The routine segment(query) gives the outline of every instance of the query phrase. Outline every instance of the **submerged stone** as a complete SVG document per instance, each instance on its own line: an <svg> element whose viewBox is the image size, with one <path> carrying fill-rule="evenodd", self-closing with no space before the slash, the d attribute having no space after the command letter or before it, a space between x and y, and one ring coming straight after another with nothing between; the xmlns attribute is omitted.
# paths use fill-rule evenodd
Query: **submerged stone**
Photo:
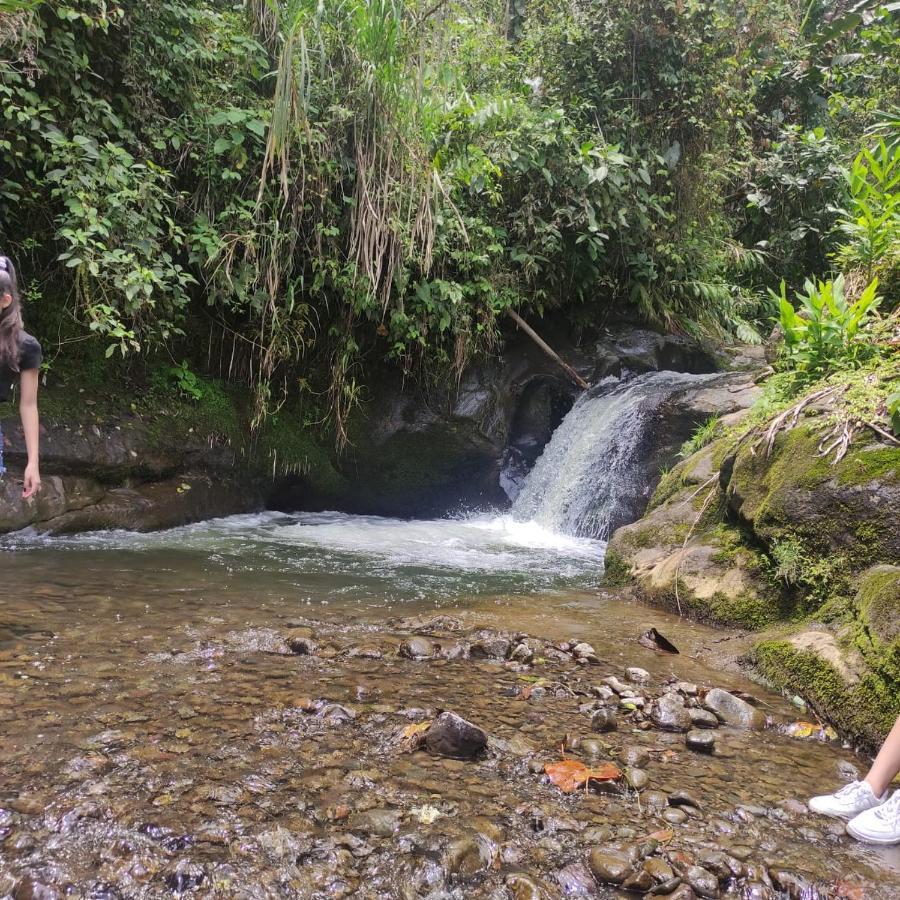
<svg viewBox="0 0 900 900"><path fill-rule="evenodd" d="M473 759L486 749L488 740L486 732L477 726L452 712L444 712L434 722L425 734L425 746L429 753L456 759L467 760Z"/></svg>

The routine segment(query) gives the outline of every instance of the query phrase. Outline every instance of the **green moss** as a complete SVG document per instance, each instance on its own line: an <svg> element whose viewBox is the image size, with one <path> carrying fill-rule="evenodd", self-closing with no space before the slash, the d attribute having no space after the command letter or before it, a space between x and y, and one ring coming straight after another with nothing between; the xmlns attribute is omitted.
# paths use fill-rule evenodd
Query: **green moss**
<svg viewBox="0 0 900 900"><path fill-rule="evenodd" d="M611 587L623 587L633 582L630 568L623 558L614 549L608 549L606 555L604 563L604 584Z"/></svg>
<svg viewBox="0 0 900 900"><path fill-rule="evenodd" d="M755 646L749 659L763 676L780 689L786 689L805 698L819 714L833 723L842 734L857 743L873 749L879 745L900 713L900 695L896 683L892 684L873 672L867 673L855 684L848 684L830 664L814 653L806 650L799 650L786 640L763 641Z"/></svg>
<svg viewBox="0 0 900 900"><path fill-rule="evenodd" d="M900 448L867 449L852 450L840 463L832 469L832 474L839 484L847 486L865 484L876 481L887 481L893 483L900 481Z"/></svg>
<svg viewBox="0 0 900 900"><path fill-rule="evenodd" d="M861 616L869 629L876 634L879 640L885 643L895 643L900 637L900 566L878 566L863 574L860 579L857 596L857 605Z"/></svg>
<svg viewBox="0 0 900 900"><path fill-rule="evenodd" d="M648 512L660 506L680 491L685 485L683 478L683 468L679 466L669 471L664 473L651 498L647 510Z"/></svg>

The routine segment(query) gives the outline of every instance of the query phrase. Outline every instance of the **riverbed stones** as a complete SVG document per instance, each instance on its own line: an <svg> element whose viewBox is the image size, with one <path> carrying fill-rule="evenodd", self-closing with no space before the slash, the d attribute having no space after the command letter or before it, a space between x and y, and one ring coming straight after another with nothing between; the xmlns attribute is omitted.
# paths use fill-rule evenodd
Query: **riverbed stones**
<svg viewBox="0 0 900 900"><path fill-rule="evenodd" d="M672 867L664 860L658 857L650 857L644 860L643 866L644 870L648 873L657 884L662 884L670 881L675 877Z"/></svg>
<svg viewBox="0 0 900 900"><path fill-rule="evenodd" d="M590 871L582 863L572 863L559 870L556 874L556 879L565 897L577 898L596 897L598 893L595 882Z"/></svg>
<svg viewBox="0 0 900 900"><path fill-rule="evenodd" d="M719 896L718 880L714 875L705 869L699 866L690 866L685 873L685 879L699 896L703 898L715 898Z"/></svg>
<svg viewBox="0 0 900 900"><path fill-rule="evenodd" d="M536 880L529 875L524 873L511 873L506 877L505 884L512 900L542 900L546 895Z"/></svg>
<svg viewBox="0 0 900 900"><path fill-rule="evenodd" d="M715 746L715 734L708 730L693 729L686 734L685 739L685 743L688 748L696 752L710 754L714 752Z"/></svg>
<svg viewBox="0 0 900 900"><path fill-rule="evenodd" d="M690 714L679 697L670 694L666 694L659 698L653 705L651 709L651 719L655 725L663 730L677 732L687 732L691 726Z"/></svg>
<svg viewBox="0 0 900 900"><path fill-rule="evenodd" d="M488 737L485 731L455 713L446 711L435 720L425 735L425 748L430 754L461 760L473 760L487 748Z"/></svg>
<svg viewBox="0 0 900 900"><path fill-rule="evenodd" d="M440 649L439 645L427 638L418 635L411 637L400 644L398 651L399 656L407 659L420 660L434 657Z"/></svg>
<svg viewBox="0 0 900 900"><path fill-rule="evenodd" d="M489 660L501 660L506 658L510 650L511 642L501 635L482 632L477 639L470 645L469 652L470 658L476 660L482 659Z"/></svg>
<svg viewBox="0 0 900 900"><path fill-rule="evenodd" d="M463 879L469 878L488 868L492 861L492 853L488 841L483 835L473 834L460 837L448 845L445 856L445 865L450 874Z"/></svg>
<svg viewBox="0 0 900 900"><path fill-rule="evenodd" d="M689 712L691 723L694 728L706 728L713 729L719 727L719 721L715 714L708 710L700 708L690 708Z"/></svg>
<svg viewBox="0 0 900 900"><path fill-rule="evenodd" d="M376 808L355 813L350 819L349 824L351 830L380 837L390 837L398 831L402 816L398 810L385 808Z"/></svg>
<svg viewBox="0 0 900 900"><path fill-rule="evenodd" d="M731 726L750 729L761 729L765 727L766 722L764 714L746 701L724 690L717 688L713 688L706 695L703 702L705 708L715 714L720 721Z"/></svg>
<svg viewBox="0 0 900 900"><path fill-rule="evenodd" d="M606 884L622 884L633 869L633 864L627 853L621 850L599 848L595 848L590 851L589 864L591 871L598 882Z"/></svg>
<svg viewBox="0 0 900 900"><path fill-rule="evenodd" d="M650 679L650 673L645 669L638 667L630 667L626 669L626 676L630 682L638 684L646 684Z"/></svg>
<svg viewBox="0 0 900 900"><path fill-rule="evenodd" d="M581 662L598 663L599 659L593 646L585 642L576 643L572 650L572 654L577 661Z"/></svg>
<svg viewBox="0 0 900 900"><path fill-rule="evenodd" d="M628 766L625 770L625 777L627 782L633 789L638 791L643 790L649 784L650 780L648 773L644 770L639 768Z"/></svg>
<svg viewBox="0 0 900 900"><path fill-rule="evenodd" d="M618 725L616 714L614 710L607 707L603 707L595 711L591 719L591 725L594 731L601 733L606 733L617 730Z"/></svg>

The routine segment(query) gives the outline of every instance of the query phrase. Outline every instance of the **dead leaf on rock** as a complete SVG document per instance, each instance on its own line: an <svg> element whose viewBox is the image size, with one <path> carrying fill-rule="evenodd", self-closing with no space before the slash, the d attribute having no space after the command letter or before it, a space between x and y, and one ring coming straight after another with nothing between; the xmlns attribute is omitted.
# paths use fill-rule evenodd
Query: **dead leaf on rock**
<svg viewBox="0 0 900 900"><path fill-rule="evenodd" d="M674 832L670 829L663 829L652 833L647 836L649 840L655 840L660 843L668 843L674 836Z"/></svg>
<svg viewBox="0 0 900 900"><path fill-rule="evenodd" d="M622 774L621 770L613 763L603 763L594 767L589 767L577 760L569 759L564 759L557 762L545 764L544 770L553 784L565 793L573 792L582 786L587 786L591 780L602 781L611 781L620 778Z"/></svg>
<svg viewBox="0 0 900 900"><path fill-rule="evenodd" d="M432 722L429 720L419 723L411 724L402 729L399 735L397 750L401 753L410 753L420 749L424 742L426 733L431 726Z"/></svg>

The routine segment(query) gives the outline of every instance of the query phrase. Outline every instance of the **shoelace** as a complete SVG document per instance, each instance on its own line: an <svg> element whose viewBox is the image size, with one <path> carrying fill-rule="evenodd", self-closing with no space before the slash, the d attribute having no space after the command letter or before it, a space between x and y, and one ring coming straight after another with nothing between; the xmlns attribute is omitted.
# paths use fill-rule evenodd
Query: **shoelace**
<svg viewBox="0 0 900 900"><path fill-rule="evenodd" d="M887 822L890 819L900 817L900 791L896 791L890 800L876 808L874 814L877 819Z"/></svg>
<svg viewBox="0 0 900 900"><path fill-rule="evenodd" d="M863 788L863 782L853 782L838 790L834 796L843 799L852 799L862 792Z"/></svg>

